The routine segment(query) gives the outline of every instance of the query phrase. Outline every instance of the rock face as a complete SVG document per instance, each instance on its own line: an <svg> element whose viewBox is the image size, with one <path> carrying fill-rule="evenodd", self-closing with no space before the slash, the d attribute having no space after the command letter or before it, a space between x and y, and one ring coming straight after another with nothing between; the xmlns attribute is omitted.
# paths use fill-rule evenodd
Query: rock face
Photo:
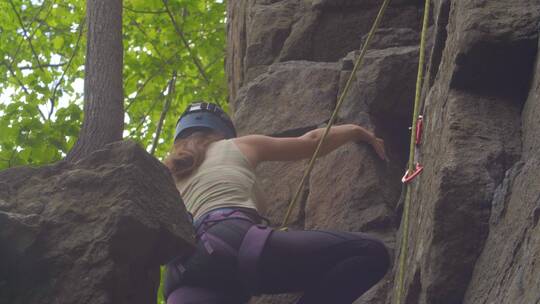
<svg viewBox="0 0 540 304"><path fill-rule="evenodd" d="M413 184L408 248L400 248L401 206L396 206L401 190L400 180L408 155L409 130L415 86L423 1L392 1L371 48L339 115L338 123L360 123L385 139L390 159L387 164L378 160L369 145L349 144L318 160L295 212L292 226L298 228L320 228L370 232L382 238L394 252L407 251L407 269L401 303L455 304L462 303L540 303L539 276L540 241L538 223L540 216L540 65L536 63L538 56L538 23L540 19L540 0L505 0L434 0L432 5L426 73L422 88L423 112L425 119L424 144L419 148L418 159L426 168ZM278 136L296 136L323 124L328 120L352 68L353 61L382 1L300 0L239 0L229 1L228 52L227 65L231 104L236 124L241 134L260 133ZM268 195L260 210L279 224L307 164L297 163L262 164L257 172ZM396 266L383 282L360 298L356 303L392 303L396 296L392 294ZM292 296L256 298L253 303L293 303Z"/></svg>
<svg viewBox="0 0 540 304"><path fill-rule="evenodd" d="M229 76L229 91L231 95L231 101L236 99L236 94L240 88L268 69L273 63L296 60L306 60L320 62L335 62L351 51L358 49L363 35L368 31L378 11L379 1L364 0L358 1L324 0L239 0L228 3L228 35L227 72ZM419 15L415 0L401 0L389 9L385 26L393 28L417 28Z"/></svg>
<svg viewBox="0 0 540 304"><path fill-rule="evenodd" d="M188 254L194 247L193 232L181 200L166 168L134 143L124 142L112 144L75 164L70 164L63 162L39 168L14 168L0 172L0 303L103 303L155 303L159 276L159 266L179 254Z"/></svg>
<svg viewBox="0 0 540 304"><path fill-rule="evenodd" d="M527 267L527 262L519 260L521 229L526 229L526 217L512 216L517 210L529 214L533 212L536 198L526 198L525 191L532 197L540 195L539 179L530 173L539 170L537 159L539 150L532 143L538 139L538 120L530 119L538 106L537 87L531 86L538 49L538 32L537 25L540 15L540 3L536 1L444 1L435 6L436 30L435 41L439 41L432 50L431 74L424 88L426 95L426 141L421 150L421 159L427 169L418 180L413 193L414 203L411 214L413 222L409 237L412 245L408 248L407 303L537 303L540 295L537 288L521 289L537 280L523 279L522 286L508 281L507 275ZM538 257L538 252L527 251L527 260ZM526 163L525 170L519 175L519 163ZM519 181L525 176L530 177L526 185ZM519 205L508 204L519 199ZM514 226L513 221L524 224Z"/></svg>
<svg viewBox="0 0 540 304"><path fill-rule="evenodd" d="M324 124L328 121L357 57L357 51L369 29L379 8L376 1L252 1L244 2L229 2L229 41L228 66L233 117L240 134L259 133L281 136L296 136ZM332 229L370 232L385 240L390 248L394 248L396 228L399 218L395 211L401 188L399 183L406 158L408 128L414 93L418 52L418 28L420 13L418 2L401 1L390 7L384 24L376 33L372 50L367 53L364 67L358 74L338 118L341 123L360 123L385 138L392 161L388 163L379 160L373 150L367 144L349 144L319 160L294 211L290 227L312 229ZM281 222L306 166L306 162L264 164L259 167L258 174L265 191L271 194L259 208L277 224ZM365 303L383 300L391 283L387 280L364 296ZM295 296L264 297L254 301L258 303L293 303Z"/></svg>
<svg viewBox="0 0 540 304"><path fill-rule="evenodd" d="M540 262L540 234L538 222L540 213L540 63L529 66L538 55L534 53L537 46L536 30L532 21L538 20L540 5L528 7L526 2L522 2L521 8L531 23L526 25L524 20L513 20L523 26L514 34L518 36L506 43L506 47L523 56L519 61L526 61L528 75L521 75L504 90L514 93L514 101L521 107L518 125L520 132L517 137L521 140L521 153L519 161L515 162L506 172L503 182L498 184L491 202L490 231L482 252L475 266L471 284L467 290L464 303L538 303L540 299L540 279L538 275ZM528 79L534 77L530 87ZM528 97L523 96L528 92Z"/></svg>

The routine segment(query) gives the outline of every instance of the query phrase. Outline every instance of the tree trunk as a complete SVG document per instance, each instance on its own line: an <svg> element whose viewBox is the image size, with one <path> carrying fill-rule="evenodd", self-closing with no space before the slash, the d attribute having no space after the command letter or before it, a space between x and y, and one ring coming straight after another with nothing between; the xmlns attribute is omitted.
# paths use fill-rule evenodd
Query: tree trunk
<svg viewBox="0 0 540 304"><path fill-rule="evenodd" d="M76 161L109 143L121 140L124 124L123 91L122 70L123 62L122 27L122 0L87 0L87 44L85 68L84 99L84 120L78 139L72 150L67 155L66 159L70 161Z"/></svg>

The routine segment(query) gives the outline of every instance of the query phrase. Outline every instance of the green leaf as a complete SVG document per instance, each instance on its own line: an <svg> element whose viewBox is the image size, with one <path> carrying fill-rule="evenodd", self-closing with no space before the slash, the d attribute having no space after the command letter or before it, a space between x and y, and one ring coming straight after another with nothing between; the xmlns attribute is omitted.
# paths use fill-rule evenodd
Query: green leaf
<svg viewBox="0 0 540 304"><path fill-rule="evenodd" d="M55 49L61 49L64 43L64 38L61 36L56 36L53 40L53 45Z"/></svg>

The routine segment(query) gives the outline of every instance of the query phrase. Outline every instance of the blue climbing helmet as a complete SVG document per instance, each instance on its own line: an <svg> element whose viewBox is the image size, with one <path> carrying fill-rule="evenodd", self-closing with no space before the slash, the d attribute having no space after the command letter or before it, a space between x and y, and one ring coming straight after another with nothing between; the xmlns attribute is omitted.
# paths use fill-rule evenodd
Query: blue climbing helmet
<svg viewBox="0 0 540 304"><path fill-rule="evenodd" d="M219 105L213 103L203 102L191 103L181 116L176 125L175 135L174 139L184 138L190 135L195 131L203 129L210 129L222 133L226 139L232 138L236 137L236 131L230 118Z"/></svg>

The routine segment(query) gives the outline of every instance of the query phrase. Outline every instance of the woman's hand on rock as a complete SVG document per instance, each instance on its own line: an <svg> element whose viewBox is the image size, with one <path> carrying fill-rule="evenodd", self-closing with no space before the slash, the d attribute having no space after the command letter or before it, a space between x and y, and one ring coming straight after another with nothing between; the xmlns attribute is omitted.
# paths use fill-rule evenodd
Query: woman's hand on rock
<svg viewBox="0 0 540 304"><path fill-rule="evenodd" d="M370 143L377 154L381 159L387 161L388 159L385 151L384 140L380 138L378 138L374 136Z"/></svg>
<svg viewBox="0 0 540 304"><path fill-rule="evenodd" d="M366 129L359 125L349 124L342 127L349 127L352 131L352 136L356 142L362 142L369 143L373 148L379 157L383 160L387 161L388 159L385 151L384 140L375 136L374 133Z"/></svg>

